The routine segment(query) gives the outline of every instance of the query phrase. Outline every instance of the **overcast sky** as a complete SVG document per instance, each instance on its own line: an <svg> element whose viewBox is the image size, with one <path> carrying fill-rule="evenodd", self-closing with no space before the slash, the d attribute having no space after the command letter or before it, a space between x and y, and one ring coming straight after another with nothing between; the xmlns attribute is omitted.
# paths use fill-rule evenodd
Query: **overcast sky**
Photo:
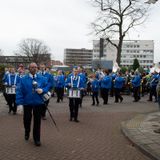
<svg viewBox="0 0 160 160"><path fill-rule="evenodd" d="M53 55L54 59L63 61L64 48L83 48L92 49L92 40L94 39L93 35L88 34L91 32L90 24L95 18L96 14L95 10L91 5L88 0L0 0L0 49L2 49L4 55L13 55L13 52L17 50L19 42L23 39L28 38L33 38L38 39L44 41L47 46L49 46ZM160 61L160 22L159 18L160 12L160 2L157 2L154 7L150 12L150 17L147 21L143 26L138 28L131 33L128 39L139 39L154 40L155 44L155 62Z"/></svg>

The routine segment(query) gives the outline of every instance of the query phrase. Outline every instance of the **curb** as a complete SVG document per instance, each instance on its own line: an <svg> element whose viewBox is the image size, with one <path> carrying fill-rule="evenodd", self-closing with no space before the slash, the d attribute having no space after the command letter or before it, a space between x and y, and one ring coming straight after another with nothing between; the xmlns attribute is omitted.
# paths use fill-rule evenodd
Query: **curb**
<svg viewBox="0 0 160 160"><path fill-rule="evenodd" d="M160 157L152 150L148 147L144 147L144 145L140 144L130 133L126 127L126 124L129 122L127 121L123 122L121 124L121 131L122 133L128 140L132 145L133 146L135 146L137 148L144 154L150 158L154 160L160 160Z"/></svg>

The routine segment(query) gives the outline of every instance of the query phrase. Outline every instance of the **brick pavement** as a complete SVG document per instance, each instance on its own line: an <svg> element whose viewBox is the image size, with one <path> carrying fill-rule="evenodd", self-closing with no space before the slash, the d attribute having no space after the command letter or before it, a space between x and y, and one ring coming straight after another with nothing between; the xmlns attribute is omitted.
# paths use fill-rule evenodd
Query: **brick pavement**
<svg viewBox="0 0 160 160"><path fill-rule="evenodd" d="M113 103L114 99L110 97L109 102L111 104L105 106L101 105L99 107L95 107L91 106L91 97L85 97L83 105L79 112L79 117L80 123L70 122L68 120L69 115L68 106L68 99L64 98L64 102L60 103L56 103L55 97L52 99L49 107L59 127L60 131L58 133L55 128L52 124L47 114L47 121L42 121L42 133L41 137L42 145L41 147L34 147L33 142L32 135L28 142L24 142L24 133L22 121L22 115L8 115L7 112L8 110L2 97L1 96L0 113L0 147L1 145L0 154L0 160L10 160L14 159L25 160L36 160L34 159L43 160L41 159L50 160L117 160L148 160L150 159L134 147L132 145L124 136L121 132L121 122L129 119L139 113L147 112L156 111L158 107L153 103L145 103L147 99L142 99L141 102L136 103L132 103L133 98L125 96L123 103L119 104Z"/></svg>

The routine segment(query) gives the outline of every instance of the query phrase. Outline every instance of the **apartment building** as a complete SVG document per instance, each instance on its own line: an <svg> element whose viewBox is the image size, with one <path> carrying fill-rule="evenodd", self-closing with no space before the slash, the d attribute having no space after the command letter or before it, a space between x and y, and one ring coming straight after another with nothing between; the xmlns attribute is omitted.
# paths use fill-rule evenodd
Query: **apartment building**
<svg viewBox="0 0 160 160"><path fill-rule="evenodd" d="M86 67L84 66L91 67L92 63L92 58L93 50L89 49L81 48L83 49L65 49L64 52L64 64L69 66L78 65L76 66L81 66Z"/></svg>

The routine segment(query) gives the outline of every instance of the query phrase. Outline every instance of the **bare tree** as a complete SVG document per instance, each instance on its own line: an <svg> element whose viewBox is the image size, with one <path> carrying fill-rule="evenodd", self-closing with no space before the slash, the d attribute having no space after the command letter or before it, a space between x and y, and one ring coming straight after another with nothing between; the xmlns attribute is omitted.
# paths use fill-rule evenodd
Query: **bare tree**
<svg viewBox="0 0 160 160"><path fill-rule="evenodd" d="M120 66L121 56L122 46L124 38L129 31L130 29L142 24L146 19L148 10L150 6L141 1L143 0L90 0L92 1L94 6L100 8L100 14L99 14L97 19L92 24L95 34L101 38L103 38L109 43L116 47L117 53L117 57L116 61ZM114 43L116 42L112 40L114 39L118 39L118 43Z"/></svg>
<svg viewBox="0 0 160 160"><path fill-rule="evenodd" d="M16 55L21 56L27 56L30 62L32 61L36 63L47 63L49 62L51 58L50 59L51 53L50 55L48 46L45 45L44 42L40 41L41 40L34 39L30 38L32 39L25 39L20 42L19 47L18 53L16 53Z"/></svg>

